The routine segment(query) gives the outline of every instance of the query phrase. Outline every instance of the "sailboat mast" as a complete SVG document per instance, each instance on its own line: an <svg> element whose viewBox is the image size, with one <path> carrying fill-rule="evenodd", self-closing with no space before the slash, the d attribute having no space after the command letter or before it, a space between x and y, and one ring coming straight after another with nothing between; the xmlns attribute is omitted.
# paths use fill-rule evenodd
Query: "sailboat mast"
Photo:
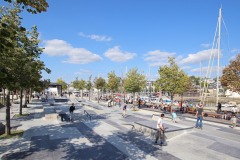
<svg viewBox="0 0 240 160"><path fill-rule="evenodd" d="M200 87L200 91L199 91L201 102L202 100L202 96L201 98L202 94L202 84L201 86L202 82L201 83L202 79L202 62L200 60L200 81L199 79L200 85L199 83Z"/></svg>
<svg viewBox="0 0 240 160"><path fill-rule="evenodd" d="M220 47L221 39L221 26L222 14L222 10L220 7L219 11L218 24L219 22L218 29L218 56L217 71L217 80L216 95L216 105L218 104L219 98L218 96L219 92L219 80L220 64L220 57L221 51Z"/></svg>

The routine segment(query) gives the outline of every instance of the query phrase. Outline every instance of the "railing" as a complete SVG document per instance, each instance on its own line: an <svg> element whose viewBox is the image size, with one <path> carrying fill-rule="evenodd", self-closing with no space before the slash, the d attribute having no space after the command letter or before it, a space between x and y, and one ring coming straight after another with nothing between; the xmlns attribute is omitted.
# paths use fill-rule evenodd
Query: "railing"
<svg viewBox="0 0 240 160"><path fill-rule="evenodd" d="M91 113L90 115L86 110L85 110L84 109L84 114L87 114L87 118L88 116L91 121L92 119Z"/></svg>

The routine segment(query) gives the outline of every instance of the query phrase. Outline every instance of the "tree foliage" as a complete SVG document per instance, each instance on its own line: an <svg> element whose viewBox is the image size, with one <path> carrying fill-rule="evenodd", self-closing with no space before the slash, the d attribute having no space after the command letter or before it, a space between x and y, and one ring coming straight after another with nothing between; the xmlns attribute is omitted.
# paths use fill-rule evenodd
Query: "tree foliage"
<svg viewBox="0 0 240 160"><path fill-rule="evenodd" d="M6 7L0 7L0 42L0 55L1 59L0 64L0 87L9 89L7 91L21 90L21 98L23 89L28 90L31 88L35 88L39 87L40 83L42 69L49 73L50 71L44 64L39 58L42 52L42 48L38 46L39 42L38 37L37 27L32 27L31 31L27 31L21 24L21 18L19 15L21 12L20 6L15 3ZM10 106L7 102L6 111L6 133L10 135ZM22 97L20 101L20 106L19 113L22 114ZM9 98L10 91L7 97Z"/></svg>
<svg viewBox="0 0 240 160"><path fill-rule="evenodd" d="M62 85L62 90L67 90L68 85L67 84L62 78L58 78L60 79L57 79L57 83Z"/></svg>
<svg viewBox="0 0 240 160"><path fill-rule="evenodd" d="M26 9L29 12L35 14L43 12L45 12L49 6L46 0L15 0L17 1L13 0L3 0L10 3L14 3L15 2L20 5L22 9Z"/></svg>
<svg viewBox="0 0 240 160"><path fill-rule="evenodd" d="M236 59L232 60L231 60L229 65L223 69L223 73L221 79L221 85L234 92L236 92L240 93L240 55L239 53L236 57Z"/></svg>
<svg viewBox="0 0 240 160"><path fill-rule="evenodd" d="M97 94L98 92L98 104L99 102L99 90L103 91L104 87L106 86L106 82L105 79L104 79L102 77L96 78L95 77L94 84L95 86L98 90Z"/></svg>
<svg viewBox="0 0 240 160"><path fill-rule="evenodd" d="M101 77L97 78L95 78L94 83L95 87L98 89L103 90L104 86L105 88L106 83L105 79L104 79Z"/></svg>
<svg viewBox="0 0 240 160"><path fill-rule="evenodd" d="M89 92L88 96L89 94L89 101L90 99L90 93L93 86L92 82L91 78L92 80L92 76L93 75L89 76L89 78L86 84L86 88Z"/></svg>
<svg viewBox="0 0 240 160"><path fill-rule="evenodd" d="M108 81L107 86L110 91L111 91L113 97L113 92L114 94L115 90L116 92L119 86L120 80L116 75L114 71L110 71L112 72L108 73Z"/></svg>
<svg viewBox="0 0 240 160"><path fill-rule="evenodd" d="M145 75L138 73L138 69L136 68L129 70L127 74L126 73L126 78L124 80L124 89L128 92L132 93L139 92L146 86L146 82Z"/></svg>
<svg viewBox="0 0 240 160"><path fill-rule="evenodd" d="M169 62L169 66L166 65L162 67L160 67L158 72L159 72L160 77L156 82L162 90L169 93L171 97L172 101L173 99L174 94L181 94L185 92L189 83L189 79L187 75L181 70L179 68L175 61L175 59L171 57L169 57L168 62Z"/></svg>
<svg viewBox="0 0 240 160"><path fill-rule="evenodd" d="M83 89L84 89L86 85L86 81L82 79L80 80L79 81L78 76L72 83L74 88L78 90L81 90L83 93Z"/></svg>
<svg viewBox="0 0 240 160"><path fill-rule="evenodd" d="M193 85L200 85L200 77L192 76L189 77L192 82Z"/></svg>

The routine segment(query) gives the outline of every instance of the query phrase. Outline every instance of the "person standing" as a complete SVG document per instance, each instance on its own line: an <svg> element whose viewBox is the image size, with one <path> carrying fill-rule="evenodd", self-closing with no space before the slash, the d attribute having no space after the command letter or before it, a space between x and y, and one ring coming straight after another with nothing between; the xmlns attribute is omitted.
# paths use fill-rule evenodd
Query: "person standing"
<svg viewBox="0 0 240 160"><path fill-rule="evenodd" d="M236 113L236 109L234 105L231 109L232 115L235 115Z"/></svg>
<svg viewBox="0 0 240 160"><path fill-rule="evenodd" d="M174 109L172 112L172 121L175 123L177 123L176 118L177 120L177 115Z"/></svg>
<svg viewBox="0 0 240 160"><path fill-rule="evenodd" d="M141 106L141 99L142 98L138 97L138 108L142 107Z"/></svg>
<svg viewBox="0 0 240 160"><path fill-rule="evenodd" d="M204 114L203 110L203 106L204 105L200 104L198 109L197 110L196 114L197 118L195 129L196 128L202 129L202 122Z"/></svg>
<svg viewBox="0 0 240 160"><path fill-rule="evenodd" d="M237 119L235 115L233 113L231 120L230 118L231 122L231 128L235 128L237 123Z"/></svg>
<svg viewBox="0 0 240 160"><path fill-rule="evenodd" d="M217 113L220 113L221 112L221 108L222 106L220 102L219 101L217 108L218 106Z"/></svg>
<svg viewBox="0 0 240 160"><path fill-rule="evenodd" d="M125 119L126 115L127 104L124 104L123 109L123 113L122 115Z"/></svg>
<svg viewBox="0 0 240 160"><path fill-rule="evenodd" d="M164 118L164 114L162 113L160 116L159 120L158 118L157 127L157 131L156 136L155 143L157 143L160 137L160 145L165 146L167 145L164 132L165 130L163 119Z"/></svg>
<svg viewBox="0 0 240 160"><path fill-rule="evenodd" d="M70 115L70 121L73 122L73 113L75 109L74 103L73 102L69 109Z"/></svg>
<svg viewBox="0 0 240 160"><path fill-rule="evenodd" d="M121 101L120 98L116 98L116 104L120 109L121 105Z"/></svg>

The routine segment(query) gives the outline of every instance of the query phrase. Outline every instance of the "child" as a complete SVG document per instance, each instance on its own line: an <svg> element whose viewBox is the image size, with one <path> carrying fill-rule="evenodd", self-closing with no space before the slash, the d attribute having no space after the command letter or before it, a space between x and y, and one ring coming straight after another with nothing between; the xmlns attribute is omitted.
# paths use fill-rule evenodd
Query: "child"
<svg viewBox="0 0 240 160"><path fill-rule="evenodd" d="M178 122L176 120L177 116L175 110L173 110L172 113L172 121L176 123Z"/></svg>
<svg viewBox="0 0 240 160"><path fill-rule="evenodd" d="M232 123L231 127L234 128L236 127L237 119L235 115L233 114L231 119L231 123Z"/></svg>

